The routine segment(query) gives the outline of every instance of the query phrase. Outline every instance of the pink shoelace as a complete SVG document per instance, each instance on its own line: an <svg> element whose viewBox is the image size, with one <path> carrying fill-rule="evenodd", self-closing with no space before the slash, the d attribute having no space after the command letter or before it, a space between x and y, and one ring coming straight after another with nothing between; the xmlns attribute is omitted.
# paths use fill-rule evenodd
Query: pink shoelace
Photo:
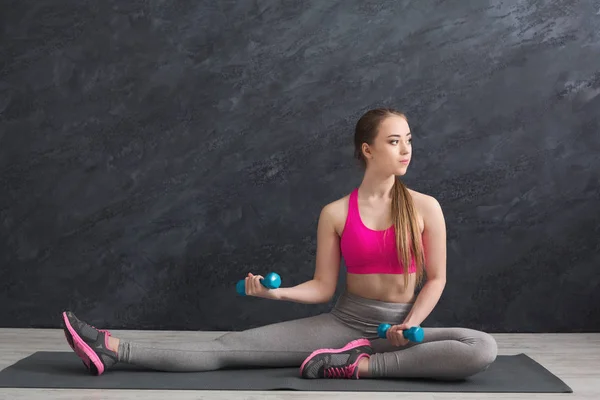
<svg viewBox="0 0 600 400"><path fill-rule="evenodd" d="M87 324L91 327L100 332L103 332L107 334L107 336L112 336L111 332L105 329L99 329L94 326L90 324Z"/></svg>
<svg viewBox="0 0 600 400"><path fill-rule="evenodd" d="M328 378L352 378L356 365L347 365L349 366L341 367L331 367L325 370L325 376Z"/></svg>

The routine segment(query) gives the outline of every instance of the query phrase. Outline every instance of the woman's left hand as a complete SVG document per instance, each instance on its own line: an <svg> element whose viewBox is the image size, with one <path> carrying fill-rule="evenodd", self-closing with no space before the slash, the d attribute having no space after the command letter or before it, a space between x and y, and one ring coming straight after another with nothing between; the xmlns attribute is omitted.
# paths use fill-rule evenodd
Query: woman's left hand
<svg viewBox="0 0 600 400"><path fill-rule="evenodd" d="M386 333L386 336L388 340L392 345L400 347L407 345L409 342L409 340L403 337L403 331L411 327L404 323L403 324L395 325L391 326Z"/></svg>

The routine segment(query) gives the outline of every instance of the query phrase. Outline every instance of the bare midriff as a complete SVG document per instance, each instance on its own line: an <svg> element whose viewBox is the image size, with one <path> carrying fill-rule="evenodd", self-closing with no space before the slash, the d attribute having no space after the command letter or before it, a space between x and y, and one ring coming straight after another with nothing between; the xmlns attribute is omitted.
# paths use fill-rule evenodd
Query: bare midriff
<svg viewBox="0 0 600 400"><path fill-rule="evenodd" d="M356 274L348 273L346 276L346 287L348 292L361 297L385 302L402 303L414 303L416 298L415 293L415 274L409 274L409 282L408 287L404 290L404 275L400 274Z"/></svg>

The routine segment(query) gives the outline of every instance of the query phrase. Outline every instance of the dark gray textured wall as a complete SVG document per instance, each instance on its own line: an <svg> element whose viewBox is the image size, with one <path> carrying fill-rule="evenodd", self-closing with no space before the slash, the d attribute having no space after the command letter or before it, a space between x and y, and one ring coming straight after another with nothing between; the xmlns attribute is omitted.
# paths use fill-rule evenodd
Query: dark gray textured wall
<svg viewBox="0 0 600 400"><path fill-rule="evenodd" d="M424 325L472 327L489 331L563 332L600 331L600 249L600 1L496 1L292 2L258 1L180 2L66 1L2 1L0 49L0 222L0 327L58 327L60 311L68 307L96 326L112 328L234 330L325 312L331 305L306 305L236 297L233 284L248 272L279 271L286 287L310 279L314 270L317 218L323 205L348 193L361 182L362 173L351 157L354 122L369 108L389 105L407 113L414 133L414 159L404 180L410 187L438 198L445 212L448 231L448 283L439 304Z"/></svg>

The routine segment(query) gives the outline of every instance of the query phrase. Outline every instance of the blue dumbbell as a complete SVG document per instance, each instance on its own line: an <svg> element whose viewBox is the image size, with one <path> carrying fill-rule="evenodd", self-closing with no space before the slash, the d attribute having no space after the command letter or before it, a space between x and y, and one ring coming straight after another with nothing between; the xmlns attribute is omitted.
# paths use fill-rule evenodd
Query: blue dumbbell
<svg viewBox="0 0 600 400"><path fill-rule="evenodd" d="M424 337L424 333L422 327L416 326L403 331L403 337L410 341L419 343L423 341ZM378 336L381 338L386 338L387 330L392 326L389 324L380 324L378 328Z"/></svg>
<svg viewBox="0 0 600 400"><path fill-rule="evenodd" d="M276 273L272 272L267 274L264 279L260 279L260 283L265 287L269 289L274 289L278 288L281 284L281 277ZM236 291L239 295L244 296L246 295L245 290L245 280L239 280L236 285Z"/></svg>

